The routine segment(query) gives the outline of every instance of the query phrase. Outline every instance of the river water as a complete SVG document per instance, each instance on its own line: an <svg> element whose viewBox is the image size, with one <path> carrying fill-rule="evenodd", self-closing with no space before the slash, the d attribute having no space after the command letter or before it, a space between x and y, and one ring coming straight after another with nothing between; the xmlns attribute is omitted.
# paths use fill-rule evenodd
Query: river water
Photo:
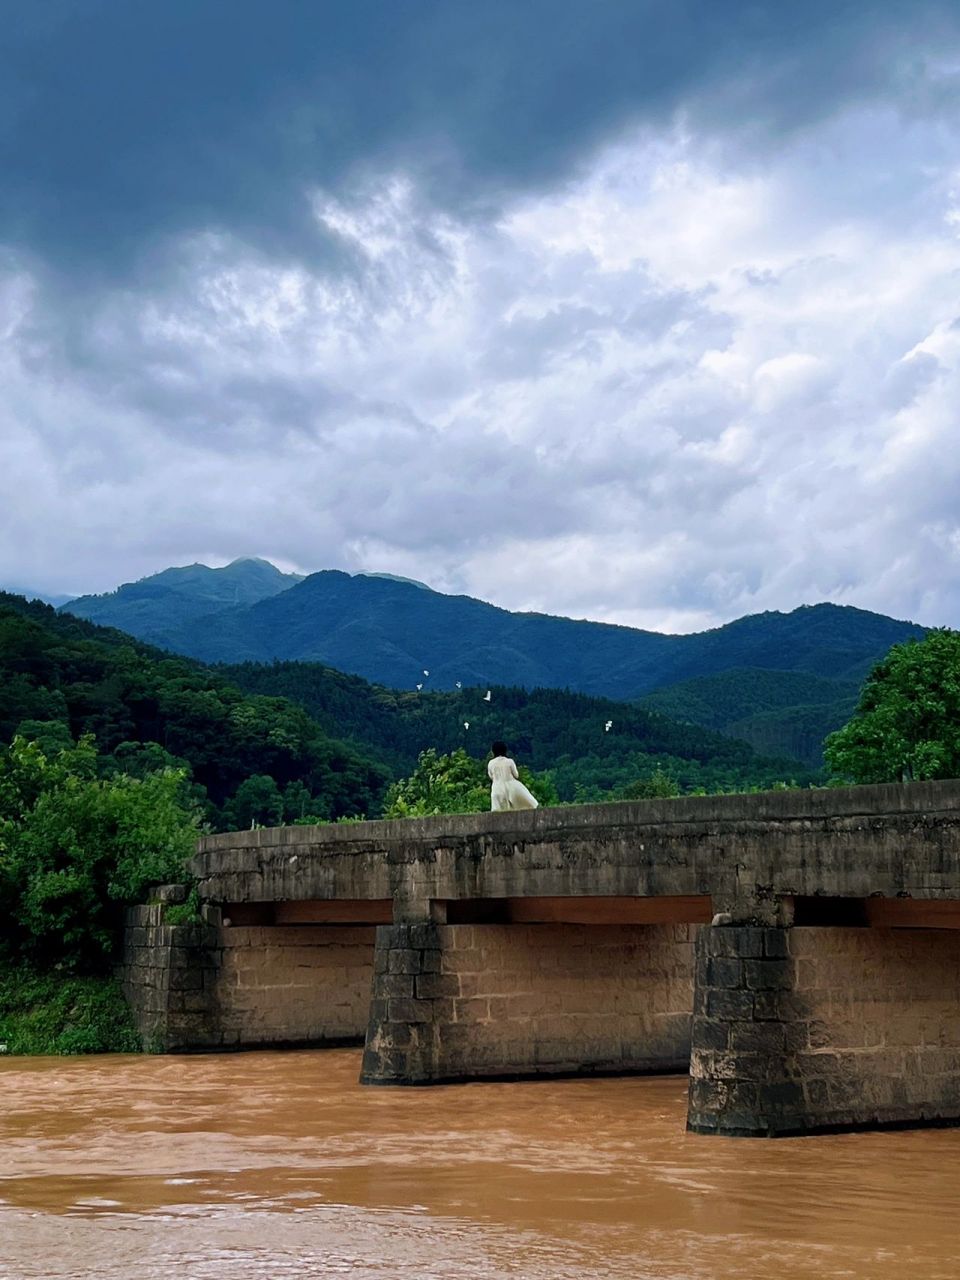
<svg viewBox="0 0 960 1280"><path fill-rule="evenodd" d="M123 1056L0 1060L0 1278L93 1277L106 1280L282 1280L288 1277L570 1280L591 1277L631 1280L790 1280L794 1277L955 1280L960 1274L960 1130L922 1130L772 1141L719 1139L685 1134L685 1080L676 1077L470 1085L408 1090L358 1087L359 1052L341 1050L176 1058Z"/></svg>

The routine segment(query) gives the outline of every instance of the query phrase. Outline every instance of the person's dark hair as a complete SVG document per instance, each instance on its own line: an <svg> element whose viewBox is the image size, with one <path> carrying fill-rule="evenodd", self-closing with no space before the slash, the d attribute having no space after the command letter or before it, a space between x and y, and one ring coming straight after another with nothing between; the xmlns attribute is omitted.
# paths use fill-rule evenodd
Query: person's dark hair
<svg viewBox="0 0 960 1280"><path fill-rule="evenodd" d="M493 756L496 757L500 756L505 757L507 756L507 748L505 743L498 740L493 743L491 750Z"/></svg>

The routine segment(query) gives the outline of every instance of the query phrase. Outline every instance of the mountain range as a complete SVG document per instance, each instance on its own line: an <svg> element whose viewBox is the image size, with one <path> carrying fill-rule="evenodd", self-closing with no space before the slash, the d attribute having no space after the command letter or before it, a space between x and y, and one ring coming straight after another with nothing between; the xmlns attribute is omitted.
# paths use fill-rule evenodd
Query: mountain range
<svg viewBox="0 0 960 1280"><path fill-rule="evenodd" d="M746 743L641 707L559 690L475 687L443 692L395 691L315 663L248 664L213 669L39 603L0 592L0 747L19 734L53 755L88 733L94 739L101 776L122 772L137 777L168 765L188 770L185 794L200 805L205 819L219 829L242 829L251 823L379 814L389 782L413 772L424 749L447 753L463 748L480 766L492 741L503 736L525 765L550 772L550 785L562 801L601 800L640 793L663 771L682 790L739 790L819 780L795 760L760 755Z"/></svg>
<svg viewBox="0 0 960 1280"><path fill-rule="evenodd" d="M81 597L62 607L71 613L209 663L317 662L392 688L438 690L487 685L564 689L624 701L639 701L670 716L746 739L759 749L817 763L822 737L849 717L859 686L873 664L895 643L926 634L923 627L851 607L823 604L752 615L702 633L675 635L535 613L515 613L467 596L445 595L416 582L385 576L326 570L305 577L284 573L262 560L238 560L220 570L198 565L168 570L105 595Z"/></svg>

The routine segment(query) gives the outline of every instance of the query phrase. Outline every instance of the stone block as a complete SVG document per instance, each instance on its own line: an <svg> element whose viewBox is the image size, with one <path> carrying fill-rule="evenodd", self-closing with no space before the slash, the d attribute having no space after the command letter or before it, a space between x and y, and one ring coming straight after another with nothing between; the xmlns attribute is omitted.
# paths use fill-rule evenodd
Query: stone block
<svg viewBox="0 0 960 1280"><path fill-rule="evenodd" d="M753 1016L754 998L752 992L741 990L710 990L707 994L707 1015L710 1019L733 1021L751 1020Z"/></svg>
<svg viewBox="0 0 960 1280"><path fill-rule="evenodd" d="M485 998L463 998L454 1000L454 1017L459 1022L485 1022L489 1020L489 1001Z"/></svg>
<svg viewBox="0 0 960 1280"><path fill-rule="evenodd" d="M421 971L421 957L419 951L399 948L389 951L387 974L398 974L415 975Z"/></svg>
<svg viewBox="0 0 960 1280"><path fill-rule="evenodd" d="M742 962L744 984L752 991L789 991L793 988L794 978L792 961L781 959L769 959L757 960L747 959Z"/></svg>
<svg viewBox="0 0 960 1280"><path fill-rule="evenodd" d="M413 980L415 984L415 993L418 999L433 999L441 997L459 997L461 993L461 982L459 977L454 974L427 973L419 975Z"/></svg>
<svg viewBox="0 0 960 1280"><path fill-rule="evenodd" d="M700 935L700 942L706 946L705 955L721 957L761 958L764 953L763 935L768 931L760 927L744 925L722 925L702 929Z"/></svg>
<svg viewBox="0 0 960 1280"><path fill-rule="evenodd" d="M434 1013L431 1001L398 998L387 1000L387 1020L391 1023L427 1023L433 1019Z"/></svg>
<svg viewBox="0 0 960 1280"><path fill-rule="evenodd" d="M410 974L395 973L380 975L377 984L377 991L380 998L385 999L412 998L417 994L416 987L417 978Z"/></svg>
<svg viewBox="0 0 960 1280"><path fill-rule="evenodd" d="M784 1051L784 1038L782 1025L775 1022L730 1022L729 1027L729 1048L736 1052L754 1052L781 1055Z"/></svg>
<svg viewBox="0 0 960 1280"><path fill-rule="evenodd" d="M779 928L768 928L763 931L763 955L768 958L789 958L790 952L788 941L791 931Z"/></svg>
<svg viewBox="0 0 960 1280"><path fill-rule="evenodd" d="M707 961L705 982L707 986L725 989L736 989L743 985L743 961L738 957L711 956Z"/></svg>

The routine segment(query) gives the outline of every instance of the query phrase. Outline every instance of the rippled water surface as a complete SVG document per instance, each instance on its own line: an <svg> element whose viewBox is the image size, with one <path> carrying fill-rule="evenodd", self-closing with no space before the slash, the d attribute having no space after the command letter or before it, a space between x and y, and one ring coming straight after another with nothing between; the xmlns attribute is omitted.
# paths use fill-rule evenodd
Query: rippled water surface
<svg viewBox="0 0 960 1280"><path fill-rule="evenodd" d="M0 1061L0 1278L101 1277L105 1280L282 1280L286 1277L528 1278L621 1277L625 1280L787 1280L794 1277L960 1278L960 1130L915 1131L791 1140L726 1140L685 1134L685 1079L669 1078L475 1085L409 1090L359 1088L355 1050L174 1058L11 1059Z"/></svg>

